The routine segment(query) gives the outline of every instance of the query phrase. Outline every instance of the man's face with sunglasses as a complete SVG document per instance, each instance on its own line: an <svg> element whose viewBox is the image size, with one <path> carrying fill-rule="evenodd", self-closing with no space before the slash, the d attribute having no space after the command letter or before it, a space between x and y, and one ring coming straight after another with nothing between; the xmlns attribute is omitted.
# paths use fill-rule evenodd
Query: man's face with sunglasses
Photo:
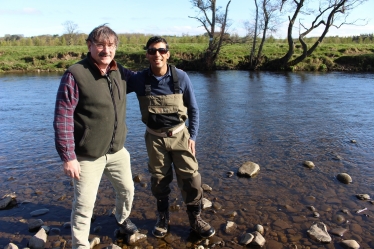
<svg viewBox="0 0 374 249"><path fill-rule="evenodd" d="M152 72L156 75L160 75L159 76L163 75L167 73L167 60L168 60L170 56L170 52L166 48L166 44L162 42L157 42L159 43L154 43L149 46L147 50L146 56L149 61L151 65Z"/></svg>

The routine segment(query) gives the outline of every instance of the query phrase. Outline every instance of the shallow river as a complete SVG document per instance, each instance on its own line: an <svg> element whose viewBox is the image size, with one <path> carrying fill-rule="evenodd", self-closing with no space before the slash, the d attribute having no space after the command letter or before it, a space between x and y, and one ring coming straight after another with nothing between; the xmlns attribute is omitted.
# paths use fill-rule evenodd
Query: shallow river
<svg viewBox="0 0 374 249"><path fill-rule="evenodd" d="M374 74L322 73L277 73L234 71L219 71L208 74L189 72L200 110L200 127L197 142L197 157L202 178L213 190L203 196L214 203L222 205L221 209L208 208L202 216L215 227L217 232L210 244L222 240L227 248L240 248L237 244L241 234L254 231L256 223L265 226L265 249L287 248L294 243L299 248L341 248L339 242L343 239L354 239L364 248L374 248L374 205L369 201L359 200L355 194L368 194L374 197L374 110ZM60 160L54 148L54 137L52 125L55 97L61 74L6 74L0 76L0 196L15 192L19 205L7 210L0 210L0 249L11 241L22 248L33 234L28 231L27 222L33 219L29 212L42 208L50 209L49 213L40 217L48 226L60 229L59 235L50 235L46 248L52 248L53 240L70 239L70 230L61 226L69 220L72 197L72 187L68 178L63 174ZM152 246L156 248L184 248L193 246L196 241L191 240L185 208L175 181L173 182L171 199L173 207L181 207L171 213L171 234L164 240L155 239L151 234L155 219L155 201L151 195L146 153L143 139L144 127L140 121L139 109L135 95L131 93L128 97L128 134L126 146L132 157L133 175L143 175L142 183L137 183L133 210L131 217L143 233L148 233L147 241L140 243L141 247ZM104 245L112 243L115 239L113 232L116 228L113 216L108 215L114 204L114 193L108 181L103 179L98 196L91 236L100 236ZM329 244L321 244L308 237L307 230L317 221L323 222L330 231L339 227L348 229L342 237L331 234L333 241ZM228 177L227 172L232 171L236 173L239 167L248 160L260 164L260 172L255 178ZM353 179L352 184L343 184L336 179L336 175L343 172L348 173ZM224 233L223 226L228 221L233 221L239 226L232 234ZM302 165L305 160L312 161L316 166L313 170ZM311 206L320 214L319 218L314 217ZM364 208L368 209L360 214L355 211ZM94 232L95 227L103 227ZM343 213L344 208L350 213Z"/></svg>

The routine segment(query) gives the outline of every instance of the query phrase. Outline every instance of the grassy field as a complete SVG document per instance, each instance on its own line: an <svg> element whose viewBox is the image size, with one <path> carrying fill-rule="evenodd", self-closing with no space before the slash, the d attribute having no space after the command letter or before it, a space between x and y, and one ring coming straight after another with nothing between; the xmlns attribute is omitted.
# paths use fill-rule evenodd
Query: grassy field
<svg viewBox="0 0 374 249"><path fill-rule="evenodd" d="M67 67L84 58L87 52L87 47L82 45L80 46L0 46L0 72L29 71L64 71ZM331 43L322 43L311 56L307 58L302 62L290 69L296 71L300 70L305 71L335 71L339 70L354 71L374 71L374 44L363 44L351 43L347 44ZM169 62L183 68L184 64L189 66L184 70L199 70L199 68L193 66L195 61L199 59L203 53L206 47L206 43L173 43L170 45L171 57ZM223 47L216 63L218 70L245 69L243 66L248 60L250 48L250 44L232 44ZM129 68L134 70L138 70L148 66L143 45L137 44L122 44L117 48L116 58L120 63ZM288 47L286 43L282 42L265 43L263 54L269 60L282 57L286 52ZM300 46L296 44L295 53L292 58L296 58L301 52Z"/></svg>

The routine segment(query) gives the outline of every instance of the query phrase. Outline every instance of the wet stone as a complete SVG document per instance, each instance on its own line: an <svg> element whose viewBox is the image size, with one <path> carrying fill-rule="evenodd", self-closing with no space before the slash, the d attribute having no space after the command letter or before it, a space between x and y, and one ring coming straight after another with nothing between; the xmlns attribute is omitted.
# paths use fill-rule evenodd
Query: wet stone
<svg viewBox="0 0 374 249"><path fill-rule="evenodd" d="M336 223L341 224L345 222L346 220L344 216L342 215L338 214L334 216L333 219Z"/></svg>
<svg viewBox="0 0 374 249"><path fill-rule="evenodd" d="M226 173L227 177L231 178L234 174L234 172L233 171L229 171L227 172Z"/></svg>
<svg viewBox="0 0 374 249"><path fill-rule="evenodd" d="M51 228L49 232L49 235L59 235L61 231L59 228L53 227L55 228Z"/></svg>
<svg viewBox="0 0 374 249"><path fill-rule="evenodd" d="M49 212L49 209L38 209L40 210L36 210L30 213L31 216L37 216L45 214Z"/></svg>
<svg viewBox="0 0 374 249"><path fill-rule="evenodd" d="M340 173L337 175L337 179L341 182L345 184L353 183L352 182L352 180L351 176L346 173Z"/></svg>
<svg viewBox="0 0 374 249"><path fill-rule="evenodd" d="M225 226L224 229L225 233L229 234L233 234L237 227L237 224L236 223L231 221L227 221Z"/></svg>
<svg viewBox="0 0 374 249"><path fill-rule="evenodd" d="M360 246L357 241L353 240L344 240L341 242L341 246L342 244L343 248L350 249L359 249L360 247Z"/></svg>
<svg viewBox="0 0 374 249"><path fill-rule="evenodd" d="M255 226L254 230L258 232L263 235L265 231L263 226L259 224L255 225Z"/></svg>
<svg viewBox="0 0 374 249"><path fill-rule="evenodd" d="M71 222L66 222L63 224L63 228L70 228L71 226Z"/></svg>
<svg viewBox="0 0 374 249"><path fill-rule="evenodd" d="M304 160L303 165L311 169L315 168L315 166L313 162L311 161L305 161Z"/></svg>
<svg viewBox="0 0 374 249"><path fill-rule="evenodd" d="M367 200L371 199L369 194L357 194L356 197L361 200Z"/></svg>
<svg viewBox="0 0 374 249"><path fill-rule="evenodd" d="M344 234L344 233L348 231L346 228L339 227L332 229L330 232L331 234L342 237Z"/></svg>
<svg viewBox="0 0 374 249"><path fill-rule="evenodd" d="M252 242L253 238L254 240L254 235L251 234L251 233L247 233L242 236L241 237L239 243L239 244L243 245L247 245Z"/></svg>
<svg viewBox="0 0 374 249"><path fill-rule="evenodd" d="M332 239L331 238L327 231L326 225L322 222L318 222L310 227L310 228L307 232L310 237L311 238L316 241L324 243L330 243Z"/></svg>
<svg viewBox="0 0 374 249"><path fill-rule="evenodd" d="M141 234L143 233L136 232L136 233L130 236L129 235L128 243L129 245L133 245L137 243L141 242L147 239L147 235L145 234Z"/></svg>
<svg viewBox="0 0 374 249"><path fill-rule="evenodd" d="M12 197L8 196L4 198L5 199L0 200L0 210L3 209L4 209L11 203L12 199Z"/></svg>
<svg viewBox="0 0 374 249"><path fill-rule="evenodd" d="M211 208L212 206L212 202L205 198L203 198L202 201L202 205L203 209Z"/></svg>
<svg viewBox="0 0 374 249"><path fill-rule="evenodd" d="M46 241L47 241L47 235L45 230L41 228L34 236L30 238L29 243L29 248L34 249L44 249Z"/></svg>
<svg viewBox="0 0 374 249"><path fill-rule="evenodd" d="M219 210L222 209L222 205L220 203L216 202L214 202L212 206L215 210Z"/></svg>
<svg viewBox="0 0 374 249"><path fill-rule="evenodd" d="M13 243L10 243L3 248L5 249L18 249L18 246Z"/></svg>
<svg viewBox="0 0 374 249"><path fill-rule="evenodd" d="M142 181L143 177L143 175L141 174L137 174L139 175L135 175L133 178L133 181L137 183L140 183Z"/></svg>
<svg viewBox="0 0 374 249"><path fill-rule="evenodd" d="M205 184L202 184L202 188L205 192L209 192L213 190L212 189L209 185Z"/></svg>
<svg viewBox="0 0 374 249"><path fill-rule="evenodd" d="M240 166L240 168L238 170L237 175L239 176L252 177L258 174L260 170L260 166L258 164L249 161Z"/></svg>
<svg viewBox="0 0 374 249"><path fill-rule="evenodd" d="M308 209L314 212L315 210L316 212L316 208L313 206L308 206Z"/></svg>
<svg viewBox="0 0 374 249"><path fill-rule="evenodd" d="M40 227L44 224L43 220L39 219L33 219L28 223L28 227L29 231L34 231L40 229Z"/></svg>
<svg viewBox="0 0 374 249"><path fill-rule="evenodd" d="M255 237L251 243L249 244L251 245L263 247L266 242L265 238L258 232L256 231L252 233Z"/></svg>

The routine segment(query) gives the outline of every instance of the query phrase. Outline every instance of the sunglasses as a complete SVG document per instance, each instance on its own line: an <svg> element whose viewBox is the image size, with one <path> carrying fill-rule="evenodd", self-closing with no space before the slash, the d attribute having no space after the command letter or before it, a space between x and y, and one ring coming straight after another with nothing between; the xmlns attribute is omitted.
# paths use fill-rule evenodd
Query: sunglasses
<svg viewBox="0 0 374 249"><path fill-rule="evenodd" d="M162 54L162 55L167 53L168 51L168 49L164 48L157 48L159 49L153 48L148 48L147 51L147 53L151 55L155 55L157 51L161 54Z"/></svg>

